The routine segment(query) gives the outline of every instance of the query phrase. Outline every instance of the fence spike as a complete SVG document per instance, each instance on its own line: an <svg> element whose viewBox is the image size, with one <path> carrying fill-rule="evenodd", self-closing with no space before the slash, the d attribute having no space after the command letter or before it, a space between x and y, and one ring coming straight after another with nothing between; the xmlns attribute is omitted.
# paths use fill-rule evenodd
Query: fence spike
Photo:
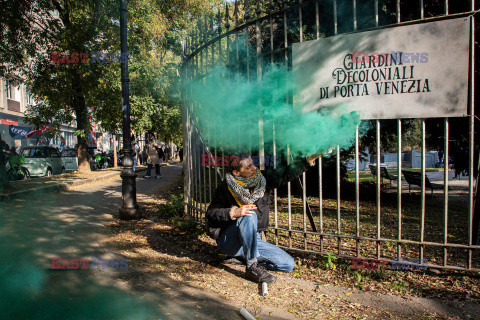
<svg viewBox="0 0 480 320"><path fill-rule="evenodd" d="M248 21L250 18L249 10L250 8L249 4L249 0L244 0L244 7L245 13L244 17L245 21Z"/></svg>
<svg viewBox="0 0 480 320"><path fill-rule="evenodd" d="M228 29L230 28L229 17L230 19L229 12L229 8L228 3L225 3L226 10L225 17L226 19L225 28Z"/></svg>

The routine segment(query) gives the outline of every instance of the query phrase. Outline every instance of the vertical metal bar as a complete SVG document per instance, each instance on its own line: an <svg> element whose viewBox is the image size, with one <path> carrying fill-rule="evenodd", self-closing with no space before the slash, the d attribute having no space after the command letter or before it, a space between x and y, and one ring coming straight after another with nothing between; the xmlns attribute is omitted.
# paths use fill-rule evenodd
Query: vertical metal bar
<svg viewBox="0 0 480 320"><path fill-rule="evenodd" d="M302 0L299 0L299 30L300 42L303 42L303 26L302 9Z"/></svg>
<svg viewBox="0 0 480 320"><path fill-rule="evenodd" d="M323 158L321 155L318 160L319 164L318 165L319 171L318 169L319 185L319 216L320 238L320 252L323 253L323 231L324 233L323 226L323 189L322 174L322 170Z"/></svg>
<svg viewBox="0 0 480 320"><path fill-rule="evenodd" d="M203 194L204 198L203 203L203 210L206 211L207 197L207 188L206 175L206 171L207 167L205 166L201 167L200 168L201 172L203 172ZM202 140L201 152L203 153L207 153L206 148L205 142L203 141Z"/></svg>
<svg viewBox="0 0 480 320"><path fill-rule="evenodd" d="M356 0L352 0L353 4L353 28L355 32L357 29L357 9Z"/></svg>
<svg viewBox="0 0 480 320"><path fill-rule="evenodd" d="M444 244L446 245L448 242L448 193L449 165L448 161L449 147L449 122L448 118L445 118L444 123L444 162L443 160L444 166ZM448 262L448 250L445 245L443 255L443 266L447 266Z"/></svg>
<svg viewBox="0 0 480 320"><path fill-rule="evenodd" d="M446 0L444 1L445 15L448 15L449 13L449 5L448 0Z"/></svg>
<svg viewBox="0 0 480 320"><path fill-rule="evenodd" d="M245 28L246 32L246 67L247 81L251 80L250 79L250 47L249 34L248 27Z"/></svg>
<svg viewBox="0 0 480 320"><path fill-rule="evenodd" d="M274 210L275 232L275 245L279 245L278 236L278 207L277 188L275 188L274 191ZM274 56L273 54L274 46L273 21L273 17L270 17L270 54L271 64L273 67L274 63ZM272 129L272 135L273 153L274 161L273 165L275 170L276 168L276 140L275 129L275 125L273 122ZM269 164L272 165L272 159Z"/></svg>
<svg viewBox="0 0 480 320"><path fill-rule="evenodd" d="M379 8L378 4L378 0L375 0L374 2L375 18L375 26L379 27L379 12L378 8ZM399 1L401 0L397 0Z"/></svg>
<svg viewBox="0 0 480 320"><path fill-rule="evenodd" d="M193 135L194 141L193 148L193 152L192 156L194 168L193 167L194 173L194 179L195 199L195 219L198 220L198 207L200 202L199 200L199 196L198 175L198 168L197 164L198 160L197 155L198 155L197 148L197 140L198 138L195 131L195 126L194 119L192 119Z"/></svg>
<svg viewBox="0 0 480 320"><path fill-rule="evenodd" d="M214 189L216 189L217 183L217 178L218 164L216 160L218 159L217 148L215 148L214 151L214 156L215 162L213 168L214 179L215 187ZM212 198L212 167L208 166L209 189L209 202L211 202ZM215 67L215 45L216 41L211 44L211 64L211 69L212 71ZM213 15L211 15L210 18L210 23L211 29L210 31L212 35L212 39L215 37L213 19ZM212 140L216 140L217 134L216 129L214 132L214 138L212 138ZM221 61L221 57L219 54L218 60ZM221 46L221 40L220 38L219 49ZM211 143L211 141L204 141L207 143ZM205 149L205 153L207 151L206 147ZM205 167L206 171L207 167Z"/></svg>
<svg viewBox="0 0 480 320"><path fill-rule="evenodd" d="M190 216L189 212L190 212L188 204L190 203L190 197L191 199L190 190L190 182L191 184L189 165L189 153L188 151L190 138L189 137L189 115L188 104L185 107L185 127L184 136L185 134L184 143L184 162L183 164L185 169L184 182L184 197L186 204L185 213ZM185 103L189 100L185 96ZM186 80L187 81L189 80L187 75Z"/></svg>
<svg viewBox="0 0 480 320"><path fill-rule="evenodd" d="M339 145L337 145L336 156L336 165L337 193L337 234L340 235L341 233L341 198L340 191L341 193L340 184L341 177L340 174L340 149ZM342 238L338 237L338 253L340 256L341 252L341 239Z"/></svg>
<svg viewBox="0 0 480 320"><path fill-rule="evenodd" d="M288 225L289 243L289 248L292 248L292 221L291 202L291 184L289 181L287 184L288 203Z"/></svg>
<svg viewBox="0 0 480 320"><path fill-rule="evenodd" d="M218 52L219 56L219 65L221 64L223 52L222 47L222 39L220 39L219 42L219 48ZM216 168L214 172L215 178L215 191L218 185L218 177L217 170ZM225 174L225 165L222 165L222 175L224 178ZM219 21L218 23L220 29L221 24L220 13L219 14ZM228 49L228 44L229 38L227 35L227 47ZM224 151L222 149L221 152L222 156L224 155ZM228 52L227 50L227 54L228 56Z"/></svg>
<svg viewBox="0 0 480 320"><path fill-rule="evenodd" d="M319 29L319 7L318 0L315 0L315 12L316 30L316 39L319 39L320 35Z"/></svg>
<svg viewBox="0 0 480 320"><path fill-rule="evenodd" d="M274 47L273 28L273 17L271 17L269 18L270 28L270 60L272 67L274 64L274 57L273 53Z"/></svg>
<svg viewBox="0 0 480 320"><path fill-rule="evenodd" d="M420 261L423 261L424 248L423 241L424 243L425 223L425 179L426 173L425 162L426 144L425 119L421 119L421 133L422 137L421 156L421 214L421 224L420 228L421 236L420 243L421 241L420 250Z"/></svg>
<svg viewBox="0 0 480 320"><path fill-rule="evenodd" d="M262 48L261 31L261 27L260 22L257 18L255 25L256 45L256 53L257 75L257 83L261 83L262 74L263 70L262 69ZM259 115L258 125L259 131L259 147L260 165L260 169L263 170L265 169L265 154L264 139L263 116ZM257 102L260 104L260 101Z"/></svg>
<svg viewBox="0 0 480 320"><path fill-rule="evenodd" d="M355 143L355 191L356 213L356 238L357 236L356 243L356 255L359 256L360 254L360 244L359 240L360 234L360 209L359 202L360 204L359 191L359 128L357 124L356 128Z"/></svg>
<svg viewBox="0 0 480 320"><path fill-rule="evenodd" d="M397 19L397 23L400 23L401 21L401 13L400 8L401 10L400 4L400 0L397 0L396 3Z"/></svg>
<svg viewBox="0 0 480 320"><path fill-rule="evenodd" d="M338 28L337 13L337 0L333 0L334 19L334 33L336 36L338 32Z"/></svg>
<svg viewBox="0 0 480 320"><path fill-rule="evenodd" d="M212 65L211 70L213 70L215 66L215 45L216 41L215 41L211 44L212 50ZM211 27L212 39L216 38L215 37L215 35L213 27L213 16L211 16L210 19ZM218 45L221 46L221 44Z"/></svg>
<svg viewBox="0 0 480 320"><path fill-rule="evenodd" d="M284 23L284 49L285 47L284 54L285 68L287 71L288 67L288 54L287 50L288 46L288 33L287 26L288 28L287 21L287 16L286 11L285 9L283 17ZM288 97L287 99L287 104L288 102Z"/></svg>
<svg viewBox="0 0 480 320"><path fill-rule="evenodd" d="M274 201L275 221L275 242L277 246L278 244L278 203L277 192L277 188L275 188L274 191ZM273 124L273 146L274 168L275 170L277 166L276 155L277 155L276 148L276 139L275 128L275 124ZM272 163L270 160L270 165L272 165Z"/></svg>
<svg viewBox="0 0 480 320"><path fill-rule="evenodd" d="M377 154L376 163L376 174L377 172L376 181L376 193L377 215L377 237L376 246L377 258L380 258L380 241L378 241L381 236L381 228L380 230L381 222L381 209L380 205L381 205L380 199L381 191L381 178L380 174L381 158L380 135L380 121L376 119L376 156Z"/></svg>
<svg viewBox="0 0 480 320"><path fill-rule="evenodd" d="M302 177L302 190L303 188L302 196L303 216L303 220L304 242L304 249L307 250L307 226L306 219L307 221L306 205L307 207L306 200L306 174L307 173L303 172ZM303 43L303 6L302 8L303 1L299 0L299 41Z"/></svg>
<svg viewBox="0 0 480 320"><path fill-rule="evenodd" d="M291 204L291 182L287 182L287 186L288 208L288 230L289 248L292 248L292 234L291 229L292 225ZM284 23L284 47L285 49L284 53L284 57L285 69L288 70L288 51L287 53L288 45L288 30L286 10L285 9L283 17ZM288 145L287 147L287 164L291 163L290 162L290 150ZM290 102L289 101L288 97L288 93L287 91L286 98L286 103Z"/></svg>
<svg viewBox="0 0 480 320"><path fill-rule="evenodd" d="M359 127L357 124L355 135L355 195L356 217L356 256L360 256L360 243L358 238L360 237L360 209L359 202L360 204L359 191ZM355 32L357 29L357 9L356 0L353 0L353 28Z"/></svg>
<svg viewBox="0 0 480 320"><path fill-rule="evenodd" d="M397 176L397 201L398 223L398 228L397 239L400 240L402 239L402 124L401 119L397 119ZM399 261L401 261L402 253L402 246L400 241L397 246L397 256Z"/></svg>
<svg viewBox="0 0 480 320"><path fill-rule="evenodd" d="M306 205L307 207L306 200L306 172L303 172L302 177L302 186L303 191L302 195L303 215L303 221L304 241L304 249L307 250L307 232L306 234L307 228L307 218Z"/></svg>
<svg viewBox="0 0 480 320"><path fill-rule="evenodd" d="M207 44L209 36L208 37L209 30L208 32L207 17L205 14L204 19L204 37L205 45ZM205 53L205 70L204 74L206 74L209 72L208 68L209 58L208 60L209 49L207 45L202 51L206 52Z"/></svg>
<svg viewBox="0 0 480 320"><path fill-rule="evenodd" d="M337 191L337 232L339 236L340 234L341 230L340 203L340 156L339 147L338 145L336 149L337 153L336 170L337 187L336 185ZM334 34L337 35L338 31L338 19L337 4L337 0L333 0L334 20ZM339 255L341 251L341 238L339 237L337 239L338 243L337 244L337 249Z"/></svg>
<svg viewBox="0 0 480 320"><path fill-rule="evenodd" d="M424 19L424 2L423 0L419 0L420 4L420 19Z"/></svg>
<svg viewBox="0 0 480 320"><path fill-rule="evenodd" d="M474 107L475 79L475 16L471 15L470 38L470 80L469 103L469 175L469 219L468 223L469 231L468 229L469 236L468 243L471 248L473 239L473 221L474 187L473 179L474 171L474 129L475 111ZM472 265L472 250L468 249L468 269L471 269ZM475 11L475 4L474 0L471 0L471 12Z"/></svg>
<svg viewBox="0 0 480 320"><path fill-rule="evenodd" d="M211 165L207 166L209 167L205 166L205 171L207 167L208 168L209 184L209 202L213 201L212 200L212 179L211 175L212 167ZM215 156L214 160L215 158L214 171L215 181L216 183L216 179L217 173L216 175L217 169L217 163L216 159L217 159ZM215 155L216 157L216 148L215 150ZM208 154L207 152L204 153Z"/></svg>

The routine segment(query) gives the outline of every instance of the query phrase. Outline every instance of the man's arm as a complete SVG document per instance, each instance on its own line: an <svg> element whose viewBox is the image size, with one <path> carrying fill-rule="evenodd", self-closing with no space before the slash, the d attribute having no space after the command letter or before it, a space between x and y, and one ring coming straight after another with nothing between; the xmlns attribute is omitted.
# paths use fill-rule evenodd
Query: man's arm
<svg viewBox="0 0 480 320"><path fill-rule="evenodd" d="M272 189L276 188L287 182L292 180L297 177L311 166L315 165L315 161L320 155L311 155L306 158L301 157L296 159L288 165L284 162L279 164L278 163L276 169L272 166L266 168L264 174L267 184L267 188Z"/></svg>
<svg viewBox="0 0 480 320"><path fill-rule="evenodd" d="M159 142L159 140L154 140L153 143L154 147L159 148L161 148L161 146Z"/></svg>
<svg viewBox="0 0 480 320"><path fill-rule="evenodd" d="M207 210L206 215L210 227L219 228L224 226L233 219L230 217L230 211L236 207L231 206L228 200L228 194L226 194L224 185L222 183L215 191L214 195L210 204Z"/></svg>

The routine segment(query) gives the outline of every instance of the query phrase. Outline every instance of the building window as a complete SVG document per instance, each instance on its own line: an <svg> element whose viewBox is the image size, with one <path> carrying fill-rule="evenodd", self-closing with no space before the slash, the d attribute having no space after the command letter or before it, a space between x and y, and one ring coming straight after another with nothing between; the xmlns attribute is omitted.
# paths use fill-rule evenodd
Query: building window
<svg viewBox="0 0 480 320"><path fill-rule="evenodd" d="M27 105L31 105L33 104L33 100L31 92L31 88L29 87L27 87L26 90L26 103Z"/></svg>
<svg viewBox="0 0 480 320"><path fill-rule="evenodd" d="M10 80L5 80L5 89L7 96L8 99L14 99L14 97L13 82Z"/></svg>

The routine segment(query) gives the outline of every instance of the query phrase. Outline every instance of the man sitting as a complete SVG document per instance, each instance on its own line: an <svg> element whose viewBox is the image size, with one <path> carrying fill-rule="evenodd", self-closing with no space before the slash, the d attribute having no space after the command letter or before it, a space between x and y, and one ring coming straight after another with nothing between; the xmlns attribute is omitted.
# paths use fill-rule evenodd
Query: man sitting
<svg viewBox="0 0 480 320"><path fill-rule="evenodd" d="M313 155L305 159L298 159L288 166L269 167L263 172L257 169L250 156L231 162L225 178L216 190L206 214L209 235L215 239L220 250L226 255L245 261L247 278L259 283L263 282L270 283L275 281L275 277L263 268L274 271L291 272L294 267L294 259L284 251L272 244L261 240L260 233L268 228L269 220L269 209L272 191L283 183L291 180L307 169L308 165L313 166L319 155Z"/></svg>

